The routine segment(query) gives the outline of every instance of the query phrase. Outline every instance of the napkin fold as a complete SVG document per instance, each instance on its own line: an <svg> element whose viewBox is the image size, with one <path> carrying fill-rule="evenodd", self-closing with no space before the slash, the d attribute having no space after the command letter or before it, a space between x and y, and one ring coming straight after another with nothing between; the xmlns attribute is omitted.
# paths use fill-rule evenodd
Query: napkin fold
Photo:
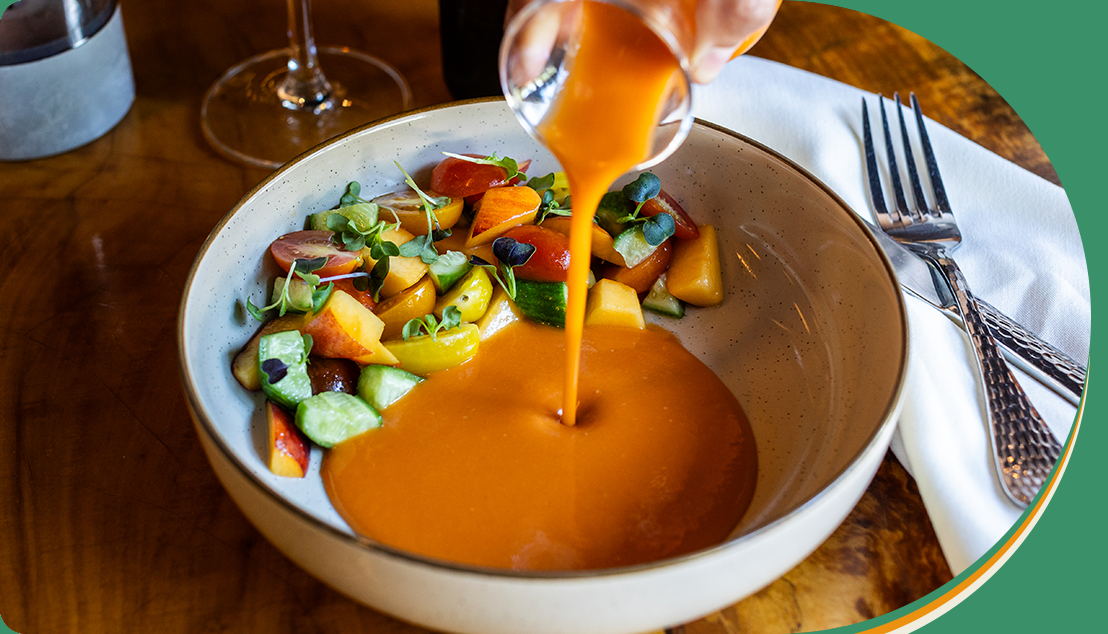
<svg viewBox="0 0 1108 634"><path fill-rule="evenodd" d="M974 293L1080 362L1087 364L1091 324L1088 273L1077 223L1063 190L929 119L928 129L951 204L963 235L963 244L954 253ZM921 300L906 294L910 333L910 366L903 407L892 449L915 479L949 565L956 575L969 567L1002 537L1024 512L1003 494L992 463L984 398L969 338L944 315ZM694 115L758 140L801 165L839 194L855 212L872 221L863 160L861 102L866 97L876 124L876 96L845 84L781 64L748 56L730 63L713 84L694 88ZM1019 370L1014 372L1030 399L1061 442L1066 443L1077 409Z"/></svg>

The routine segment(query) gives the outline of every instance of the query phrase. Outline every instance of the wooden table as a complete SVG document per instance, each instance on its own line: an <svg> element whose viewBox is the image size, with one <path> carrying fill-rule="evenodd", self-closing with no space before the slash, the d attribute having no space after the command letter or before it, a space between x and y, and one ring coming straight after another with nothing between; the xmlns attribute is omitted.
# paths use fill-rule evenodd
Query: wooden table
<svg viewBox="0 0 1108 634"><path fill-rule="evenodd" d="M224 493L199 446L182 397L176 365L175 324L183 282L201 243L218 220L267 172L224 161L204 143L197 120L203 91L223 70L252 54L283 46L285 13L279 0L178 1L125 0L124 14L139 96L132 110L108 136L63 156L0 166L0 197L4 221L0 227L0 287L6 300L0 323L0 509L0 615L17 632L422 632L356 604L301 571L262 538ZM890 455L859 505L839 530L809 559L754 597L678 630L691 634L817 630L859 621L901 607L951 578L913 482ZM929 116L1054 182L1058 179L1037 143L1008 105L969 69L929 42L879 19L830 6L789 1L755 53L874 91L916 90ZM315 8L318 42L344 44L380 55L397 65L412 83L418 107L450 100L441 72L435 0L323 0Z"/></svg>

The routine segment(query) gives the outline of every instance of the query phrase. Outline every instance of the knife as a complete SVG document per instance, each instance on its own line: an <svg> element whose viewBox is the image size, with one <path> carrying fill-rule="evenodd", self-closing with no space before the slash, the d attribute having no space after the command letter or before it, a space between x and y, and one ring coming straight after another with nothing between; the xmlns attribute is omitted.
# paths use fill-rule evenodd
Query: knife
<svg viewBox="0 0 1108 634"><path fill-rule="evenodd" d="M988 327L999 344L1006 359L1075 406L1079 406L1087 373L1086 368L1058 349L978 297L978 302ZM965 329L949 284L934 263L908 249L862 218L890 261L903 288L940 310L960 328Z"/></svg>

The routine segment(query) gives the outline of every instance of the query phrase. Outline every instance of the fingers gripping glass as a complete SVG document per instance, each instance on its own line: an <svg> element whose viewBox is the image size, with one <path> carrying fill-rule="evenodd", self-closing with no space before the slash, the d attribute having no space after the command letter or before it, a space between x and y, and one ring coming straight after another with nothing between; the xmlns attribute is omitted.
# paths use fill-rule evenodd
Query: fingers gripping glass
<svg viewBox="0 0 1108 634"><path fill-rule="evenodd" d="M545 144L540 124L555 112L560 97L573 68L574 59L581 33L583 0L541 0L530 4L514 17L506 28L500 52L499 69L502 88L509 105L525 129L534 137ZM659 104L654 130L644 159L634 169L644 169L660 162L674 151L687 136L692 124L691 85L688 56L691 19L677 11L665 10L667 3L656 0L603 0L630 13L646 25L662 40L673 55L679 68L668 85Z"/></svg>

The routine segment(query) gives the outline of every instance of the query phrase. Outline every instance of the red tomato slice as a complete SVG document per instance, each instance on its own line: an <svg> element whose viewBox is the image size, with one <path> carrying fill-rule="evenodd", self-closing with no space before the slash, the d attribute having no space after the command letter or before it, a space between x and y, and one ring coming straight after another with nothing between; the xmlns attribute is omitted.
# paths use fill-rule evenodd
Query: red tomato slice
<svg viewBox="0 0 1108 634"><path fill-rule="evenodd" d="M327 257L327 262L323 267L313 272L321 277L350 273L361 264L360 252L347 252L339 245L332 243L331 238L334 234L329 231L300 231L281 236L270 245L270 252L275 260L286 272L290 270L293 261L297 259L312 259L320 257Z"/></svg>
<svg viewBox="0 0 1108 634"><path fill-rule="evenodd" d="M518 242L530 244L536 247L536 251L526 263L513 269L515 276L521 279L555 282L566 280L570 260L569 239L562 234L536 225L522 225L509 230L504 235L514 239Z"/></svg>
<svg viewBox="0 0 1108 634"><path fill-rule="evenodd" d="M507 179L507 171L499 166L475 163L453 157L447 157L432 170L430 189L440 194L456 198L464 198L483 193L490 188L508 185L517 179ZM529 166L530 160L519 162L517 168L522 174ZM484 156L476 154L465 154L475 158L484 158Z"/></svg>
<svg viewBox="0 0 1108 634"><path fill-rule="evenodd" d="M672 216L675 222L675 231L674 236L680 239L694 239L699 237L699 231L696 225L677 201L665 191L661 191L656 197L647 201L641 209L641 214L645 216L653 216L664 212Z"/></svg>

